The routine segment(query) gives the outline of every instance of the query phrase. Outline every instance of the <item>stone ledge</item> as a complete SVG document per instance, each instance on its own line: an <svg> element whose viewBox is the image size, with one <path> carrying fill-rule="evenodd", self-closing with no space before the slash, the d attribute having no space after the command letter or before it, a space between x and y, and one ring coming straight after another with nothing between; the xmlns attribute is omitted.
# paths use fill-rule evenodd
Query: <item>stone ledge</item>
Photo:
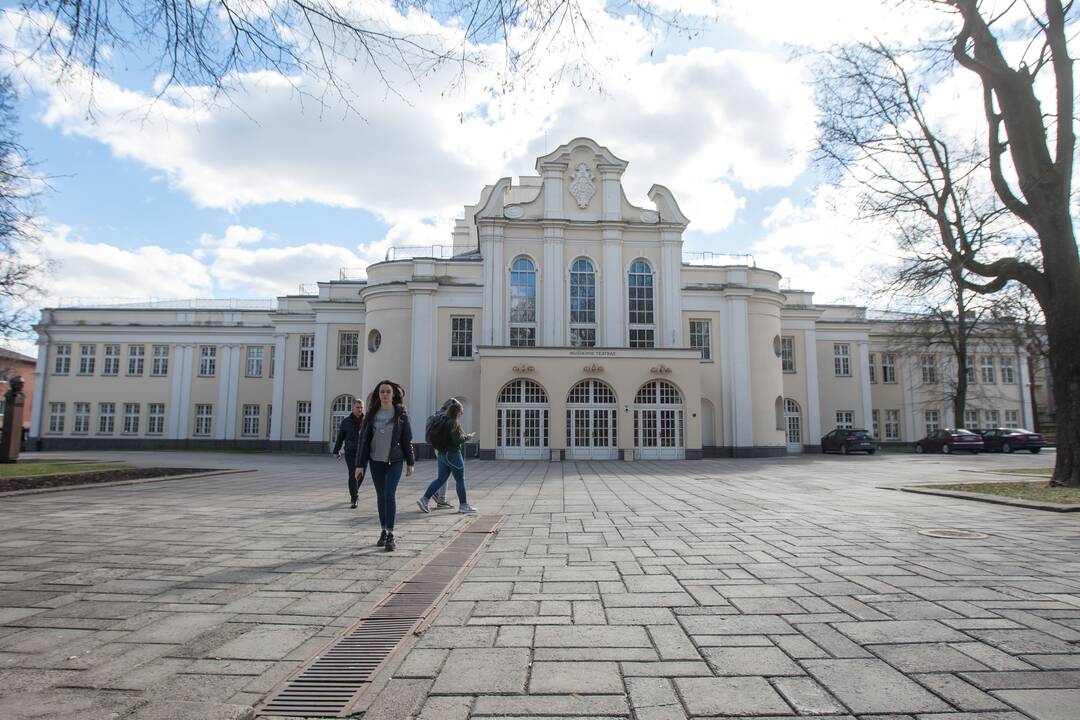
<svg viewBox="0 0 1080 720"><path fill-rule="evenodd" d="M1025 500L998 495L973 492L935 489L921 486L909 486L897 488L888 488L884 487L879 489L889 489L912 493L943 496L989 503L1056 512L1080 512L1080 504L1064 504Z"/></svg>
<svg viewBox="0 0 1080 720"><path fill-rule="evenodd" d="M67 485L0 492L0 497L5 497L94 488L100 488L136 484L159 482L174 480L205 478L233 474L255 473L258 469L224 469L208 472L193 473L149 478L134 479L105 482Z"/></svg>

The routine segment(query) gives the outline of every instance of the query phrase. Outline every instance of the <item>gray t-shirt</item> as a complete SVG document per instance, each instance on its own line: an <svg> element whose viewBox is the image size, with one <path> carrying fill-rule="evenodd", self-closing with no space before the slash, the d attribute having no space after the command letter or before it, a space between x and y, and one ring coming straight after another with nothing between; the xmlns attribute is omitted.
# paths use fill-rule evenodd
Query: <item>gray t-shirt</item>
<svg viewBox="0 0 1080 720"><path fill-rule="evenodd" d="M388 462L391 451L394 423L394 411L380 408L375 414L373 422L373 435L370 459L379 462Z"/></svg>

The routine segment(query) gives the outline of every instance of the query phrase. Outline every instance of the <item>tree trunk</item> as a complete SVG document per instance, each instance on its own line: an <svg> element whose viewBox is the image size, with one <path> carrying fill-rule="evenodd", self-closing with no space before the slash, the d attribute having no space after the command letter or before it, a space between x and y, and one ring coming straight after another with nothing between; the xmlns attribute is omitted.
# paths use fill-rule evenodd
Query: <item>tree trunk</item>
<svg viewBox="0 0 1080 720"><path fill-rule="evenodd" d="M1058 312L1052 312L1043 307L1046 317L1051 379L1057 399L1056 418L1057 431L1056 456L1053 484L1080 488L1080 317L1075 310L1080 307L1080 292L1074 291L1068 301L1056 298L1052 301Z"/></svg>

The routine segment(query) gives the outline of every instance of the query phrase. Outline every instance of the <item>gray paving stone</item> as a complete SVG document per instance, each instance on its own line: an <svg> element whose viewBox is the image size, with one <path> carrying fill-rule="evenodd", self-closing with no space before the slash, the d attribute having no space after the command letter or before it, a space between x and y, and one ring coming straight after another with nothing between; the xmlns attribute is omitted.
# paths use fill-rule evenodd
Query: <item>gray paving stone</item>
<svg viewBox="0 0 1080 720"><path fill-rule="evenodd" d="M623 683L617 664L613 662L535 662L532 667L528 688L530 694L616 694L623 692Z"/></svg>
<svg viewBox="0 0 1080 720"><path fill-rule="evenodd" d="M551 627L537 627L535 633L535 647L651 647L651 642L643 628L631 626L555 626Z"/></svg>
<svg viewBox="0 0 1080 720"><path fill-rule="evenodd" d="M414 648L394 671L394 677L407 678L434 678L443 664L450 651L446 649L432 649Z"/></svg>
<svg viewBox="0 0 1080 720"><path fill-rule="evenodd" d="M838 659L834 660L806 660L802 664L811 675L855 714L889 713L917 713L946 712L950 710L949 706L905 676L879 660L859 659Z"/></svg>
<svg viewBox="0 0 1080 720"><path fill-rule="evenodd" d="M759 677L731 677L727 678L678 678L674 680L690 716L740 715L768 715L787 714L790 710L788 705L764 679Z"/></svg>
<svg viewBox="0 0 1080 720"><path fill-rule="evenodd" d="M906 673L950 672L980 670L989 670L986 665L944 643L927 643L925 644L874 645L870 648L876 655L898 669Z"/></svg>
<svg viewBox="0 0 1080 720"><path fill-rule="evenodd" d="M895 621L839 622L832 624L834 628L860 644L865 644L957 642L962 642L971 638L934 620L905 620Z"/></svg>
<svg viewBox="0 0 1080 720"><path fill-rule="evenodd" d="M1080 689L1072 688L1053 690L1004 690L996 692L996 696L1025 713L1036 720L1073 720L1077 717L1076 710L1080 705Z"/></svg>
<svg viewBox="0 0 1080 720"><path fill-rule="evenodd" d="M471 696L429 696L426 701L417 720L468 720L474 700Z"/></svg>
<svg viewBox="0 0 1080 720"><path fill-rule="evenodd" d="M773 634L796 634L797 632L792 626L780 617L771 615L733 616L725 615L703 616L685 616L680 616L680 622L690 635L750 635Z"/></svg>
<svg viewBox="0 0 1080 720"><path fill-rule="evenodd" d="M763 676L804 675L804 671L779 649L774 647L709 647L703 649L703 655L718 676Z"/></svg>
<svg viewBox="0 0 1080 720"><path fill-rule="evenodd" d="M181 613L169 614L159 613L151 624L124 637L121 641L132 643L153 643L182 644L228 621L228 615L217 613Z"/></svg>
<svg viewBox="0 0 1080 720"><path fill-rule="evenodd" d="M939 673L941 674L918 674L911 677L959 709L965 711L979 711L1008 710L1009 708L999 701L956 676L951 674Z"/></svg>
<svg viewBox="0 0 1080 720"><path fill-rule="evenodd" d="M1013 672L969 672L961 673L962 677L985 690L1031 688L1080 688L1080 671L1017 671Z"/></svg>
<svg viewBox="0 0 1080 720"><path fill-rule="evenodd" d="M554 695L514 696L477 696L471 717L510 716L517 718L530 717L534 718L549 717L574 717L583 718L609 716L625 717L630 713L625 694L614 695L562 696Z"/></svg>
<svg viewBox="0 0 1080 720"><path fill-rule="evenodd" d="M713 674L709 666L703 661L678 661L632 662L623 661L620 665L624 677L684 677L709 676Z"/></svg>
<svg viewBox="0 0 1080 720"><path fill-rule="evenodd" d="M438 694L524 693L530 659L528 650L521 648L471 648L452 650L435 682L431 692Z"/></svg>
<svg viewBox="0 0 1080 720"><path fill-rule="evenodd" d="M281 660L314 634L316 629L306 626L262 626L248 632L214 650L215 657L257 660Z"/></svg>
<svg viewBox="0 0 1080 720"><path fill-rule="evenodd" d="M845 713L845 709L820 685L810 677L781 677L773 680L773 686L790 705L801 715L836 715Z"/></svg>

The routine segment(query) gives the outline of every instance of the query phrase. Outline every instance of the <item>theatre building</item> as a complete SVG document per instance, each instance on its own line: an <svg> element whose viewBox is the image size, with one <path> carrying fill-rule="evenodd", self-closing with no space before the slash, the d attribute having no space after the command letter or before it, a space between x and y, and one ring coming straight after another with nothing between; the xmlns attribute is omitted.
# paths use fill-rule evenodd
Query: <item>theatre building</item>
<svg viewBox="0 0 1080 720"><path fill-rule="evenodd" d="M418 436L425 418L452 395L464 403L464 427L477 430L480 457L512 459L667 459L787 455L818 447L821 435L837 426L874 428L883 441L910 442L930 428L956 425L943 392L952 371L947 356L932 348L896 350L888 322L869 320L863 308L814 304L810 292L782 290L778 273L743 262L732 264L683 252L683 235L690 222L667 187L654 184L639 206L626 197L620 181L628 163L590 139L578 138L537 159L535 176L502 179L484 188L453 229L451 246L420 251L393 250L361 278L320 282L317 294L278 297L274 302L202 301L46 309L41 319L31 434L42 449L213 447L245 446L314 451L325 449L355 396L368 394L380 378L402 382ZM979 349L983 412L999 424L1033 425L1026 357L1021 347L1004 337Z"/></svg>

